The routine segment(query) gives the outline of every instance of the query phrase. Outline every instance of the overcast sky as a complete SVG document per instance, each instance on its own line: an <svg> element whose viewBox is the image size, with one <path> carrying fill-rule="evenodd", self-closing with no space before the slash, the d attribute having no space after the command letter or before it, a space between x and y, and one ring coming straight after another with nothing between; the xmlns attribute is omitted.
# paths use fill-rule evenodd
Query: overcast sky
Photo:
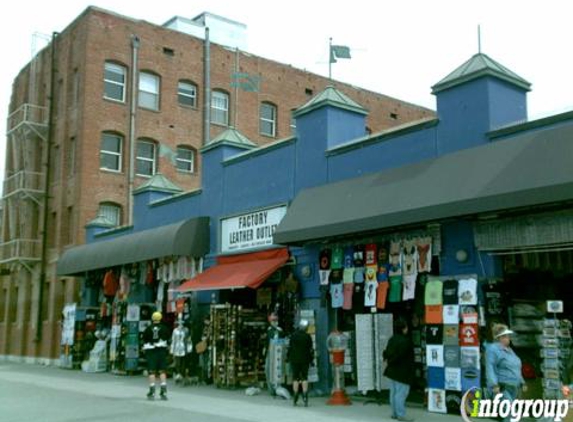
<svg viewBox="0 0 573 422"><path fill-rule="evenodd" d="M573 8L570 1L457 0L379 1L365 0L344 1L310 0L270 1L240 0L203 0L197 1L163 0L159 2L127 0L74 0L52 1L30 0L0 3L0 25L3 61L0 72L0 178L4 175L6 120L12 82L21 68L31 59L33 33L46 34L62 30L90 4L128 16L161 25L175 15L192 18L205 10L247 24L249 52L324 75L328 75L328 38L333 37L333 43L350 46L353 56L352 60L341 60L333 66L333 78L430 108L435 109L435 99L430 92L430 87L478 51L477 27L480 23L482 51L534 84L528 97L529 119L573 109L573 27L571 23Z"/></svg>

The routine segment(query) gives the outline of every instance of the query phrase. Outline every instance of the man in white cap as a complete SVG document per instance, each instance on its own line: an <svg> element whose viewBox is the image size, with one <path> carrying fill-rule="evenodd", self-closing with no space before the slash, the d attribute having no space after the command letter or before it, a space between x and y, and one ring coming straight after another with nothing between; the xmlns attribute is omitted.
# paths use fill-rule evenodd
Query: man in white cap
<svg viewBox="0 0 573 422"><path fill-rule="evenodd" d="M297 330L291 335L290 340L288 354L288 360L291 366L293 377L293 390L294 394L293 401L293 405L296 406L300 395L299 386L302 386L302 394L305 408L308 406L308 375L309 367L314 358L314 352L312 339L307 332L308 324L308 320L301 319Z"/></svg>
<svg viewBox="0 0 573 422"><path fill-rule="evenodd" d="M155 386L156 374L159 373L161 383L160 390L160 396L162 400L167 400L166 370L167 364L167 356L169 333L167 327L161 324L162 316L161 312L157 311L152 314L152 324L147 327L143 334L143 338L144 344L143 349L146 353L149 379L149 391L147 395L148 399L153 400L155 397Z"/></svg>
<svg viewBox="0 0 573 422"><path fill-rule="evenodd" d="M487 385L495 395L501 392L506 399L513 400L518 398L520 392L526 390L526 386L522 373L522 364L521 360L515 353L510 346L510 335L515 334L505 324L498 324L493 327L493 331L494 343L487 348L486 355L486 373Z"/></svg>

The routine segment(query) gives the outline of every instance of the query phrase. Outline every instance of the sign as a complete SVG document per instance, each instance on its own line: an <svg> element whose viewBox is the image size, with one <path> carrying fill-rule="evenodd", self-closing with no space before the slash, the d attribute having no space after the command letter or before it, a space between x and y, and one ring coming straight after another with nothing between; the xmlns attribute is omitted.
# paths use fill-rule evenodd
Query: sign
<svg viewBox="0 0 573 422"><path fill-rule="evenodd" d="M221 253L235 252L268 247L273 245L273 235L278 225L286 213L287 207L285 206L277 207L256 211L241 215L227 218L221 220L221 237L220 241L221 249Z"/></svg>
<svg viewBox="0 0 573 422"><path fill-rule="evenodd" d="M547 312L550 313L563 313L564 311L563 301L557 300L551 300L547 301Z"/></svg>

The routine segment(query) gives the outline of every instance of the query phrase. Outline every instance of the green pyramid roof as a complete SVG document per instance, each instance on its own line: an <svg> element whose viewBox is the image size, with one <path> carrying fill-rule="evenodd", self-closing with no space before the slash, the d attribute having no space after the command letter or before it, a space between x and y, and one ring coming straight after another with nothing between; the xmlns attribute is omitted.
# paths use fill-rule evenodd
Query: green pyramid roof
<svg viewBox="0 0 573 422"><path fill-rule="evenodd" d="M210 141L207 145L202 148L202 151L205 151L219 145L229 145L241 148L248 149L256 148L258 146L234 128L231 127L221 133Z"/></svg>
<svg viewBox="0 0 573 422"><path fill-rule="evenodd" d="M184 191L180 187L176 185L161 173L157 173L148 180L143 184L133 191L137 193L145 191L156 191L174 193L179 193Z"/></svg>
<svg viewBox="0 0 573 422"><path fill-rule="evenodd" d="M492 76L513 84L529 92L531 85L529 82L483 53L477 53L467 61L452 72L432 87L432 93L435 94L458 85L483 76Z"/></svg>
<svg viewBox="0 0 573 422"><path fill-rule="evenodd" d="M307 113L318 108L328 105L356 112L362 114L368 114L367 110L343 93L332 86L328 86L326 89L299 108L292 113L296 117Z"/></svg>
<svg viewBox="0 0 573 422"><path fill-rule="evenodd" d="M98 226L99 227L107 227L112 228L110 227L115 227L115 224L110 220L104 216L102 215L98 215L97 217L86 224L86 227Z"/></svg>

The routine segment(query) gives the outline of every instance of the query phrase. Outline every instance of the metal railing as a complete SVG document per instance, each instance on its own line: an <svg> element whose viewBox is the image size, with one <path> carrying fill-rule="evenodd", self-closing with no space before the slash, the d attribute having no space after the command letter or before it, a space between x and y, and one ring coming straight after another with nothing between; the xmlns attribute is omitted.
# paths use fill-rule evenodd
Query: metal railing
<svg viewBox="0 0 573 422"><path fill-rule="evenodd" d="M17 239L6 242L0 244L0 263L6 263L14 261L39 261L41 254L41 240L25 239Z"/></svg>
<svg viewBox="0 0 573 422"><path fill-rule="evenodd" d="M42 173L28 171L22 170L10 176L4 181L3 192L3 196L7 197L20 191L24 191L33 195L40 195L43 193L44 179L44 174Z"/></svg>
<svg viewBox="0 0 573 422"><path fill-rule="evenodd" d="M48 126L49 118L49 111L48 107L39 106L30 104L24 104L9 115L7 125L7 131L9 132L19 127L20 125L25 124L36 125L46 127Z"/></svg>

